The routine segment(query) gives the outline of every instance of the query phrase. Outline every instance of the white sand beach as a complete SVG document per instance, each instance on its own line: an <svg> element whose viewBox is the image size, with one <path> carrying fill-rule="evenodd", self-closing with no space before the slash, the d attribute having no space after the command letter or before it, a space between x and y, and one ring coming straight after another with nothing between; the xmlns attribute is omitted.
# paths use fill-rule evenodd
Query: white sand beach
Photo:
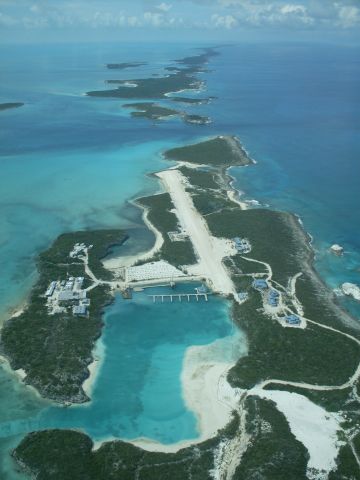
<svg viewBox="0 0 360 480"><path fill-rule="evenodd" d="M149 209L143 207L143 213L142 218L147 228L153 232L155 236L155 242L153 246L150 250L135 255L121 256L103 260L103 264L105 268L112 271L124 267L128 267L134 265L138 261L145 261L151 259L157 251L159 251L164 241L161 234L148 219L148 215Z"/></svg>
<svg viewBox="0 0 360 480"><path fill-rule="evenodd" d="M223 428L228 424L232 417L232 411L235 409L240 396L240 391L233 389L226 380L227 373L232 364L223 362L211 361L211 358L205 358L209 355L207 350L210 346L195 346L188 349L185 356L181 379L185 404L196 415L199 434L197 440L189 440L167 445L152 440L147 438L139 438L132 441L133 444L148 451L171 452L176 452L183 448L202 442L216 435L217 431ZM95 448L99 448L100 444L96 444Z"/></svg>
<svg viewBox="0 0 360 480"><path fill-rule="evenodd" d="M340 443L337 438L337 432L342 429L339 424L342 419L340 416L329 412L312 402L305 396L284 391L267 390L263 390L259 388L253 388L249 393L274 401L279 411L283 413L289 423L290 428L295 437L303 444L308 451L310 457L307 466L307 474L310 479L319 480L326 479L330 471L336 467L336 459L340 445ZM314 469L322 474L315 474Z"/></svg>

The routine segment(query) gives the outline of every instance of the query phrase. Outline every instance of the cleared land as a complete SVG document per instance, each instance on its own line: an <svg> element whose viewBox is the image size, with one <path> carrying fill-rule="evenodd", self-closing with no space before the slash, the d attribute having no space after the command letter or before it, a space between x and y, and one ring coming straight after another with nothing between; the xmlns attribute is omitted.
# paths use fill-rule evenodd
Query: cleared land
<svg viewBox="0 0 360 480"><path fill-rule="evenodd" d="M170 195L176 209L176 213L182 226L186 231L190 237L193 245L198 257L198 263L192 270L193 274L196 267L196 272L206 277L215 291L227 295L235 293L234 286L225 267L223 265L222 260L225 255L217 242L214 242L207 228L205 221L195 208L190 195L186 190L184 184L184 179L179 171L175 170L168 170L157 174L161 179Z"/></svg>

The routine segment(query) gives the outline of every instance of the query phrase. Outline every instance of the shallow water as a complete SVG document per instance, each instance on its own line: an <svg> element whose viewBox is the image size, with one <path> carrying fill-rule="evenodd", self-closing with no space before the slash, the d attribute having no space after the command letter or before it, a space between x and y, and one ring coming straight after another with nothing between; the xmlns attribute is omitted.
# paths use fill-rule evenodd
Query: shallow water
<svg viewBox="0 0 360 480"><path fill-rule="evenodd" d="M175 290L165 287L151 288L134 294L133 299L126 301L117 295L114 303L106 309L104 332L96 353L102 358L91 395L92 401L88 404L69 407L55 407L35 396L32 390L16 381L15 376L0 370L1 413L0 422L0 451L16 445L25 433L35 430L51 428L78 428L90 434L94 440L113 438L134 439L140 437L147 437L167 444L198 437L197 422L193 413L185 407L180 379L184 357L187 348L194 345L207 345L217 341L213 359L232 360L244 353L246 342L239 332L234 336L234 328L230 319L228 302L214 296L209 297L209 301L155 302L148 295L155 293L193 293L195 284L177 285ZM9 463L3 450L1 471L6 473Z"/></svg>
<svg viewBox="0 0 360 480"><path fill-rule="evenodd" d="M168 65L170 60L194 53L188 46L172 45L110 45L2 47L1 101L25 101L24 107L0 114L0 319L4 319L25 297L36 278L35 261L37 253L47 247L61 232L83 228L122 227L135 228L132 240L119 249L128 254L148 248L154 239L151 233L144 234L140 211L126 203L130 198L158 191L158 183L146 174L165 167L159 153L172 146L216 134L237 134L258 164L254 167L232 170L239 186L247 196L300 215L307 230L313 235L319 271L332 289L345 280L360 283L359 215L358 160L360 154L359 115L359 52L353 48L297 45L239 46L224 49L211 63L212 72L206 75L209 90L199 94L219 96L212 104L195 107L181 105L182 109L213 117L214 124L199 127L172 120L154 125L146 120L130 119L118 100L88 98L82 95L86 91L104 87L104 79L145 77ZM113 435L128 438L147 436L167 443L197 436L195 418L184 406L180 386L181 365L186 346L208 344L218 338L227 339L231 332L226 302L212 298L208 304L153 304L140 292L128 303L120 299L107 311L103 342L105 359L93 390L93 401L90 405L63 409L51 407L18 381L8 369L0 368L0 478L18 480L24 478L15 472L8 453L29 430L54 426L83 428L97 439ZM140 61L149 60L148 66L116 72L104 69L104 63L120 61ZM343 258L332 257L326 250L334 242L343 244L347 252ZM226 359L231 351L225 339L216 355ZM359 304L342 299L347 308L359 315ZM238 354L243 353L245 341L240 337Z"/></svg>

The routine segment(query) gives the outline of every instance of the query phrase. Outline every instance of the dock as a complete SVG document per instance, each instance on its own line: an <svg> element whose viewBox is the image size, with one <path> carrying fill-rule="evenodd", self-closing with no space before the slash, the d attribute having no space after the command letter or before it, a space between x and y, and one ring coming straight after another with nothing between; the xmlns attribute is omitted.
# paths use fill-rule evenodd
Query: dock
<svg viewBox="0 0 360 480"><path fill-rule="evenodd" d="M183 300L190 302L192 299L196 299L196 301L199 301L199 299L203 299L208 302L208 293L194 293L196 294L190 293L187 293L183 294L159 294L147 295L152 298L154 303L160 299L163 304L165 299L166 300L170 300L171 303L175 300L176 300L180 302Z"/></svg>

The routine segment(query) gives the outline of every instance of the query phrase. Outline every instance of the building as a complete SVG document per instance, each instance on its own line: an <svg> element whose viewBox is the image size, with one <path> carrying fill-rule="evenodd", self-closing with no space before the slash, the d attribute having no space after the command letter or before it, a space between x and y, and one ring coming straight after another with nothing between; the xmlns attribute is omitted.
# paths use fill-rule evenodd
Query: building
<svg viewBox="0 0 360 480"><path fill-rule="evenodd" d="M206 285L204 284L203 284L199 287L195 288L195 290L197 293L198 294L207 294L209 290L208 289Z"/></svg>
<svg viewBox="0 0 360 480"><path fill-rule="evenodd" d="M264 290L268 289L268 285L266 280L264 279L255 279L253 283L253 287L258 290Z"/></svg>
<svg viewBox="0 0 360 480"><path fill-rule="evenodd" d="M84 282L84 277L77 277L75 280L74 284L74 288L78 289L79 291L82 287Z"/></svg>
<svg viewBox="0 0 360 480"><path fill-rule="evenodd" d="M292 325L300 325L301 322L300 317L294 314L289 315L285 316L285 320L287 324Z"/></svg>
<svg viewBox="0 0 360 480"><path fill-rule="evenodd" d="M63 290L59 292L58 299L59 302L65 302L74 300L78 300L79 297L78 292L76 292L66 289L68 290Z"/></svg>
<svg viewBox="0 0 360 480"><path fill-rule="evenodd" d="M238 300L241 302L243 302L248 299L248 293L246 292L241 292L237 293Z"/></svg>
<svg viewBox="0 0 360 480"><path fill-rule="evenodd" d="M246 239L242 239L238 237L236 237L232 240L234 241L236 250L240 253L244 254L245 253L249 253L251 250L251 246L248 240Z"/></svg>
<svg viewBox="0 0 360 480"><path fill-rule="evenodd" d="M77 306L73 306L72 313L73 311L73 315L80 316L86 316L87 314L87 307L84 305L75 305Z"/></svg>
<svg viewBox="0 0 360 480"><path fill-rule="evenodd" d="M280 295L277 291L272 289L269 293L268 303L270 306L277 307L279 304L279 299Z"/></svg>
<svg viewBox="0 0 360 480"><path fill-rule="evenodd" d="M46 291L45 296L47 297L51 297L53 294L57 285L57 283L56 281L52 281L49 286L47 290Z"/></svg>

